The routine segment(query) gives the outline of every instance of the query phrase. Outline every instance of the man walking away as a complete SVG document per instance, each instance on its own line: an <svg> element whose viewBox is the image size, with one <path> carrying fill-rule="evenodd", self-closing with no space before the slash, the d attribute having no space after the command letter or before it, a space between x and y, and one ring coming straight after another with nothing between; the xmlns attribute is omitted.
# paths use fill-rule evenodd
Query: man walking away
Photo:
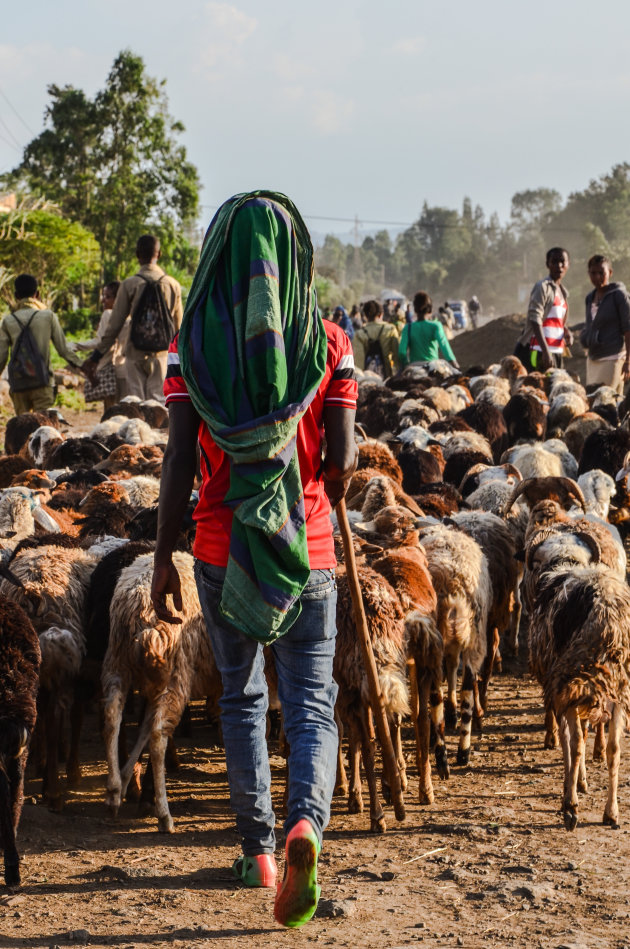
<svg viewBox="0 0 630 949"><path fill-rule="evenodd" d="M95 374L97 364L122 333L127 317L131 317L129 335L124 350L127 378L127 394L146 399L164 400L163 385L166 374L169 327L172 336L180 327L182 316L181 287L175 279L166 274L157 262L160 256L160 243L158 238L152 235L144 235L137 241L136 254L140 267L136 274L124 280L120 285L112 311L107 332L102 337L100 345L84 365L89 378ZM161 335L155 332L158 321L165 321L164 330ZM147 321L155 320L156 324L146 333ZM160 349L156 349L150 335L159 342Z"/></svg>
<svg viewBox="0 0 630 949"><path fill-rule="evenodd" d="M398 369L398 359L399 337L395 327L391 324L383 321L383 305L377 300L370 300L364 304L364 312L367 322L363 328L355 333L353 343L354 357L357 368L375 372L384 378L390 378Z"/></svg>
<svg viewBox="0 0 630 949"><path fill-rule="evenodd" d="M336 630L335 558L330 509L343 497L358 454L353 433L357 391L350 342L339 327L319 317L313 286L313 254L310 236L296 207L282 194L260 191L233 197L220 208L207 234L177 343L171 344L165 391L170 418L169 437L162 472L152 600L158 619L179 623L166 600L170 594L175 610L181 609L181 587L172 554L194 479L200 445L202 485L196 510L195 570L200 600L224 690L220 703L231 802L243 851L232 870L246 886L274 887L276 880L274 817L266 736L267 689L262 644L269 644L275 660L285 733L290 749L284 876L277 889L274 912L277 922L296 928L312 918L318 902L317 862L334 788L338 734L334 716L337 687L332 677Z"/></svg>
<svg viewBox="0 0 630 949"><path fill-rule="evenodd" d="M40 302L37 280L33 275L20 274L15 281L16 308L10 313L5 315L0 324L0 373L9 362L9 377L10 393L16 415L30 411L42 411L53 405L55 398L53 375L50 365L50 347L51 341L59 355L75 368L80 369L80 360L71 352L57 316Z"/></svg>

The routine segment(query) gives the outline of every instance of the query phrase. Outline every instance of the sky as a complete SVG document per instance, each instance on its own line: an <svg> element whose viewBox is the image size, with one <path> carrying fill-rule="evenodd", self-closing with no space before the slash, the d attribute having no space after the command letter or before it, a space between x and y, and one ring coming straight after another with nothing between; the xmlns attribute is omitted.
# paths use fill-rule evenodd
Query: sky
<svg viewBox="0 0 630 949"><path fill-rule="evenodd" d="M406 225L417 219L424 202L460 209L464 195L506 222L515 191L550 186L566 196L630 157L630 2L571 0L513 2L509 0L386 0L320 0L312 4L285 0L152 0L33 0L5 9L0 47L0 172L16 166L26 143L43 129L47 84L72 85L92 94L102 87L116 54L126 47L144 58L149 75L166 80L170 111L187 129L180 138L201 176L202 223L209 221L216 206L233 193L261 188L284 191L295 201L313 232L349 232L356 215L364 232L378 229L379 224Z"/></svg>

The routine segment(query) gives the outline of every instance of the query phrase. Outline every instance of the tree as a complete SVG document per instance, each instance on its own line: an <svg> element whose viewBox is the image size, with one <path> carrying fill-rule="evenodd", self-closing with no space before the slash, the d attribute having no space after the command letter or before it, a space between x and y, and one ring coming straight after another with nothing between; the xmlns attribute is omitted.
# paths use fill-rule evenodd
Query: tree
<svg viewBox="0 0 630 949"><path fill-rule="evenodd" d="M7 302L12 302L12 281L8 278L24 272L33 274L39 280L41 297L49 303L56 302L66 308L72 295L81 293L81 288L85 283L92 284L97 280L100 266L100 249L93 235L78 223L65 219L54 206L39 202L31 206L24 204L0 218L0 272L4 272L2 295Z"/></svg>
<svg viewBox="0 0 630 949"><path fill-rule="evenodd" d="M33 192L55 202L65 216L74 219L94 233L101 247L105 278L120 277L133 260L136 237L148 230L168 230L172 245L176 248L185 227L194 221L198 211L199 180L196 168L187 160L185 148L176 141L184 127L169 115L163 82L147 76L142 58L127 50L117 56L103 89L91 100L80 89L51 85L48 90L51 100L46 112L46 129L27 145L21 164L11 173L10 181L23 183Z"/></svg>

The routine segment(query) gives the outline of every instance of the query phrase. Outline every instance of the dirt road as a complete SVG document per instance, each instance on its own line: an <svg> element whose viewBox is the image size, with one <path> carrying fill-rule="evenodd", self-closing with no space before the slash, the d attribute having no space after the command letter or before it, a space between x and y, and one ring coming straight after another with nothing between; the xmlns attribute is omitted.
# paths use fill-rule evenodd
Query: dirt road
<svg viewBox="0 0 630 949"><path fill-rule="evenodd" d="M103 804L104 768L95 714L88 719L83 750L85 777L80 791L71 793L64 813L55 816L39 802L38 783L31 777L25 807L20 841L24 855L24 886L17 895L0 888L0 949L57 946L174 947L288 947L314 944L343 947L455 946L568 947L619 949L630 944L630 770L627 735L620 782L621 830L602 827L606 782L606 765L588 763L590 791L583 799L577 832L565 832L558 812L562 779L561 752L542 750L542 715L539 690L520 667L518 674L497 676L491 686L490 709L483 736L475 741L470 769L452 768L450 782L436 785L436 802L431 808L415 804L417 781L411 766L406 823L397 825L390 809L386 835L370 835L368 814L349 816L337 798L320 863L323 894L318 915L302 932L283 931L273 923L271 890L247 890L232 880L228 869L237 853L237 837L231 825L222 752L216 744L216 733L204 720L203 706L195 706L193 739L179 739L181 770L167 781L176 834L158 835L154 818L138 819L135 805L124 805L117 820L107 818ZM274 791L279 809L284 763L273 748ZM410 763L414 760L411 734L405 741ZM449 738L449 751L453 760L456 738Z"/></svg>

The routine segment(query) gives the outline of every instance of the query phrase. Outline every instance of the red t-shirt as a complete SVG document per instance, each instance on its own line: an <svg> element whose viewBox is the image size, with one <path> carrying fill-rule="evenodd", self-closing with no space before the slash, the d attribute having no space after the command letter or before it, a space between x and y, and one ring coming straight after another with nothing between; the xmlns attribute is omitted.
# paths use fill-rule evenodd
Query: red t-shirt
<svg viewBox="0 0 630 949"><path fill-rule="evenodd" d="M328 343L327 361L323 379L313 400L298 426L297 449L304 495L307 540L310 569L325 569L334 567L336 562L330 517L331 510L322 481L316 478L321 464L321 447L323 435L323 405L337 405L356 409L358 389L354 369L352 346L346 334L334 323L323 321ZM233 511L223 502L229 486L229 461L225 454L214 442L206 423L202 421L199 428L202 482L199 499L194 515L197 525L193 554L197 559L218 566L227 566ZM167 371L164 387L166 404L175 401L190 401L185 381L181 375L176 336L169 347Z"/></svg>

